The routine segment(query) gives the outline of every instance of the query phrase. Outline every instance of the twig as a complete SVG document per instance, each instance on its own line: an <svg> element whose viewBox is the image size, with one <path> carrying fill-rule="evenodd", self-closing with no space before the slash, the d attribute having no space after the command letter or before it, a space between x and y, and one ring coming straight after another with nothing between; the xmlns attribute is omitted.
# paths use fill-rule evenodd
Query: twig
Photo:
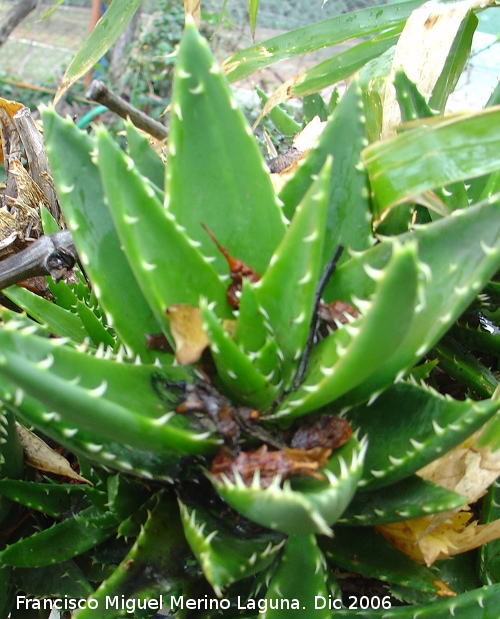
<svg viewBox="0 0 500 619"><path fill-rule="evenodd" d="M31 277L42 275L51 275L55 282L59 281L67 271L71 269L78 260L76 249L69 231L65 230L49 235L42 236L20 252L0 262L0 290Z"/></svg>
<svg viewBox="0 0 500 619"><path fill-rule="evenodd" d="M327 264L319 280L315 293L313 317L311 323L306 344L304 350L292 387L292 391L297 390L301 383L306 370L318 325L318 306L326 286L336 267L336 265L343 251L343 247L339 244L333 256Z"/></svg>
<svg viewBox="0 0 500 619"><path fill-rule="evenodd" d="M125 119L129 118L134 125L157 139L162 140L168 136L167 130L164 126L133 106L129 103L109 90L105 84L99 80L93 80L85 94L87 100L99 103L104 105L121 117Z"/></svg>

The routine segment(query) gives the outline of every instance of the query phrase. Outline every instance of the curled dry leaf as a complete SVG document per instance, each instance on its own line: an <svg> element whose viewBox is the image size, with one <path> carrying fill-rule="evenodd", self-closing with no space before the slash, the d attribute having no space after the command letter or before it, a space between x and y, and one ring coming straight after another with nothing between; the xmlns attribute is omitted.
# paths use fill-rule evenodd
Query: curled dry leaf
<svg viewBox="0 0 500 619"><path fill-rule="evenodd" d="M327 465L331 450L320 447L316 447L308 450L296 449L286 449L275 451L268 451L268 446L264 445L255 451L240 452L235 459L228 450L223 448L213 460L211 468L212 474L221 480L224 476L234 483L237 475L241 477L246 486L251 484L255 474L259 470L259 484L261 488L269 487L275 478L280 477L282 481L292 475L304 475L311 476L320 479L324 477L317 470Z"/></svg>
<svg viewBox="0 0 500 619"><path fill-rule="evenodd" d="M327 448L331 450L340 448L348 441L352 434L352 428L346 420L332 415L321 415L321 416L309 422L302 424L292 437L291 444L292 448L307 450L317 447Z"/></svg>
<svg viewBox="0 0 500 619"><path fill-rule="evenodd" d="M209 345L209 340L203 328L200 309L196 307L186 304L174 304L166 308L166 315L169 321L171 331L176 347L175 358L182 365L187 365L192 364L199 360L204 350Z"/></svg>
<svg viewBox="0 0 500 619"><path fill-rule="evenodd" d="M500 519L483 525L475 521L468 507L460 511L456 510L378 527L379 532L400 550L419 561L431 566L436 560L472 550L490 541L500 538ZM464 442L417 472L420 476L447 489L461 494L468 505L473 504L484 495L489 487L500 475L500 450L494 450L487 444L481 445L482 429Z"/></svg>
<svg viewBox="0 0 500 619"><path fill-rule="evenodd" d="M23 104L19 103L15 101L8 100L0 97L0 108L4 110L8 115L12 121L14 116L20 109L24 107ZM2 136L0 131L0 163L4 162L4 157L2 143Z"/></svg>
<svg viewBox="0 0 500 619"><path fill-rule="evenodd" d="M26 464L45 472L52 473L70 478L83 483L91 483L75 472L65 458L51 448L39 437L17 422L16 427L24 452Z"/></svg>

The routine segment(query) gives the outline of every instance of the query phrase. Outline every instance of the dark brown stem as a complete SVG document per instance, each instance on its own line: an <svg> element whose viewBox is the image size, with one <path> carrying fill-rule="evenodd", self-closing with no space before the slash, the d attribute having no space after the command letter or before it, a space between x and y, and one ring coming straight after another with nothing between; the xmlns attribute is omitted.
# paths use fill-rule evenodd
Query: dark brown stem
<svg viewBox="0 0 500 619"><path fill-rule="evenodd" d="M0 290L7 287L38 275L51 275L55 282L60 280L66 272L72 268L78 259L76 251L70 232L66 230L49 235L43 236L29 245L26 249L0 262Z"/></svg>
<svg viewBox="0 0 500 619"><path fill-rule="evenodd" d="M129 118L134 125L157 139L162 140L167 137L167 130L162 124L156 121L143 112L137 109L129 103L109 90L105 84L99 80L93 80L85 94L87 100L99 103L107 107L121 117L125 119Z"/></svg>

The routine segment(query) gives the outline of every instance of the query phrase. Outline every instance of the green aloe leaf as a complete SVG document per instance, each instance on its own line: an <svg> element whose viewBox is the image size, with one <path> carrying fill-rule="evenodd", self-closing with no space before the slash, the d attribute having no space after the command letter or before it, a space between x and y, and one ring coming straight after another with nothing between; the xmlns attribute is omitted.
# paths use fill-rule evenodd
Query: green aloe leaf
<svg viewBox="0 0 500 619"><path fill-rule="evenodd" d="M59 306L28 290L17 286L12 286L3 291L6 296L20 307L33 318L45 326L54 333L62 337L68 337L73 341L80 344L88 335L79 316L76 314Z"/></svg>
<svg viewBox="0 0 500 619"><path fill-rule="evenodd" d="M92 487L84 485L43 483L31 481L4 479L0 479L0 494L9 498L14 501L24 505L30 508L58 518L65 512L74 506L74 501L85 501L88 496L92 496L94 493L103 494L98 491L94 491Z"/></svg>
<svg viewBox="0 0 500 619"><path fill-rule="evenodd" d="M500 582L500 540L498 539L483 545L479 550L479 572L482 582L489 585L496 582ZM500 518L500 482L496 481L490 488L487 495L484 500L482 514L482 523L488 523Z"/></svg>
<svg viewBox="0 0 500 619"><path fill-rule="evenodd" d="M169 334L168 321L165 314L167 306L178 303L198 305L200 294L206 295L211 302L215 302L222 315L229 313L225 287L216 272L199 250L195 241L188 237L171 213L165 210L155 194L150 182L139 174L130 158L114 143L105 129L101 127L97 132L98 156L99 167L109 207L131 268L160 325Z"/></svg>
<svg viewBox="0 0 500 619"><path fill-rule="evenodd" d="M496 108L490 108L478 112L442 119L368 146L362 153L362 159L367 168L373 193L375 198L374 213L377 219L388 209L405 201L414 201L422 192L497 171L500 167L496 155L500 146L500 111Z"/></svg>
<svg viewBox="0 0 500 619"><path fill-rule="evenodd" d="M200 306L204 329L210 340L211 351L217 368L219 378L227 391L239 402L251 405L263 410L269 407L278 393L277 387L270 383L266 376L260 373L248 355L244 353L223 327L215 313L210 308L203 298Z"/></svg>
<svg viewBox="0 0 500 619"><path fill-rule="evenodd" d="M351 38L364 36L385 30L392 27L402 27L412 11L420 6L419 0L415 0L408 2L404 2L365 9L333 17L311 25L292 30L286 33L269 39L237 52L224 61L223 68L231 82L244 78L261 68L267 67L276 62L322 48L340 43Z"/></svg>
<svg viewBox="0 0 500 619"><path fill-rule="evenodd" d="M386 610L341 610L336 612L336 617L345 618L360 617L368 619L414 619L416 614L419 619L449 619L451 615L455 619L496 619L497 613L497 605L500 593L500 584L494 584L490 586L472 590L461 594L456 597L446 598L420 605L413 605L402 608L397 607Z"/></svg>
<svg viewBox="0 0 500 619"><path fill-rule="evenodd" d="M436 593L438 588L436 574L427 568L417 563L389 544L375 529L367 527L337 527L335 531L335 537L331 539L321 538L320 547L329 563L368 577L375 577L381 580L411 588L430 594ZM375 614L372 608L369 612Z"/></svg>
<svg viewBox="0 0 500 619"><path fill-rule="evenodd" d="M113 572L89 598L99 610L100 619L114 619L119 616L123 616L128 611L136 616L148 617L160 610L159 601L162 597L167 605L169 593L177 591L187 578L185 567L186 560L189 555L189 549L184 538L175 497L159 493L135 542L123 560ZM95 608L88 607L75 613L75 619L91 619L95 617ZM122 611L122 600L130 600L128 608Z"/></svg>
<svg viewBox="0 0 500 619"><path fill-rule="evenodd" d="M392 382L399 374L413 366L444 334L470 304L500 266L500 203L493 199L473 207L456 211L452 216L418 228L414 231L398 236L400 243L418 243L419 268L423 276L420 282L419 303L406 335L389 361L364 382L339 401L339 406L362 402ZM333 296L356 304L356 300L369 298L375 290L376 283L368 274L370 268L383 269L387 264L392 252L392 241L382 242L362 255L354 256L335 271L330 281L329 294ZM443 260L444 247L451 260ZM387 316L392 318L394 309L389 309Z"/></svg>
<svg viewBox="0 0 500 619"><path fill-rule="evenodd" d="M86 551L112 536L118 524L114 515L109 512L102 512L93 506L85 509L61 522L55 524L49 528L13 543L0 553L0 559L3 564L22 567L38 567L69 559Z"/></svg>
<svg viewBox="0 0 500 619"><path fill-rule="evenodd" d="M226 246L230 254L242 260L260 273L264 271L285 230L285 226L264 160L250 129L206 43L189 20L179 50L174 78L166 186L166 207L193 240L201 244L201 250L206 257L214 258L214 264L219 273L227 274L227 263L200 224L208 226L222 246Z"/></svg>
<svg viewBox="0 0 500 619"><path fill-rule="evenodd" d="M165 165L160 156L152 147L147 136L142 133L127 119L126 124L127 152L134 162L140 174L150 180L158 189L159 196L163 194L165 175Z"/></svg>
<svg viewBox="0 0 500 619"><path fill-rule="evenodd" d="M118 442L144 450L155 451L159 453L192 453L197 451L212 450L216 443L205 435L196 433L186 427L188 421L172 412L177 398L163 400L158 396L163 384L167 386L167 398L169 381L190 380L190 373L182 367L171 367L162 369L155 366L141 365L92 356L63 345L64 341L39 338L23 331L17 331L11 320L0 332L2 346L1 373L22 389L14 397L14 405L23 399L23 391L44 403L52 411L45 421L59 422L63 419L69 426L69 437L74 436L81 430L99 434L105 439Z"/></svg>
<svg viewBox="0 0 500 619"><path fill-rule="evenodd" d="M275 558L283 544L282 536L266 532L252 536L251 540L242 535L238 535L235 528L231 527L221 519L215 517L200 506L188 506L179 500L181 518L186 538L193 552L199 561L205 577L218 595L222 595L222 590L237 581L250 576L266 568Z"/></svg>
<svg viewBox="0 0 500 619"><path fill-rule="evenodd" d="M346 508L355 492L357 484L361 475L365 444L352 437L349 442L332 455L327 466L319 471L326 477L322 481L310 478L298 478L284 481L282 488L279 475L268 488L262 489L260 484L258 471L250 486L246 486L237 473L235 483L230 482L225 476L221 481L210 474L210 478L216 490L224 500L246 517L266 527L289 534L300 534L317 533L327 535L332 535L330 527L338 520Z"/></svg>
<svg viewBox="0 0 500 619"><path fill-rule="evenodd" d="M476 402L471 400L459 401L439 395L436 391L401 382L391 387L378 397L373 403L357 407L347 413L348 421L360 432L360 436L367 435L369 444L365 462L364 474L359 486L371 489L386 486L407 477L464 440L480 427L500 409L500 400L487 400ZM411 414L406 414L409 403L411 401Z"/></svg>
<svg viewBox="0 0 500 619"><path fill-rule="evenodd" d="M377 287L374 297L360 318L336 331L318 343L313 349L304 381L297 390L286 396L274 414L275 418L284 417L288 419L310 412L333 401L364 382L379 368L389 361L404 339L412 319L417 301L418 274L415 245L403 247L395 244L393 256L386 269L371 273L377 280ZM392 315L392 321L387 320L388 315Z"/></svg>
<svg viewBox="0 0 500 619"><path fill-rule="evenodd" d="M65 596L75 600L87 598L94 590L82 571L73 560L66 560L55 564L30 568L16 568L12 570L12 582L20 591L29 592L30 596L35 596L40 599L49 596L63 600Z"/></svg>
<svg viewBox="0 0 500 619"><path fill-rule="evenodd" d="M260 281L255 284L256 300L271 328L282 356L282 377L287 388L298 359L304 350L313 316L316 286L322 270L323 238L326 216L329 180L332 160L328 159L317 180L312 186L296 210L290 225L282 241L272 256L270 264ZM238 328L244 329L240 313Z"/></svg>
<svg viewBox="0 0 500 619"><path fill-rule="evenodd" d="M22 446L17 431L14 417L9 411L2 407L0 411L0 476L8 481L19 479L22 475L24 464L24 455ZM11 506L10 500L4 495L0 497L0 524L7 515Z"/></svg>
<svg viewBox="0 0 500 619"><path fill-rule="evenodd" d="M76 127L71 120L64 120L52 110L44 109L42 113L47 149L55 184L68 227L73 232L75 244L80 258L93 286L94 291L108 319L108 323L113 326L123 343L145 359L153 359L154 355L146 347L145 333L157 333L161 330L143 294L121 249L111 216L104 202L104 195L98 170L91 159L95 149L94 141Z"/></svg>
<svg viewBox="0 0 500 619"><path fill-rule="evenodd" d="M390 485L390 492L381 492L377 490L357 493L339 522L343 524L355 525L372 526L417 518L431 514L454 509L465 505L466 501L462 496L414 475L403 480Z"/></svg>
<svg viewBox="0 0 500 619"><path fill-rule="evenodd" d="M140 5L141 0L121 0L120 2L109 6L75 56L68 67L58 87L55 99L55 104L68 88L96 65L99 61L118 38Z"/></svg>
<svg viewBox="0 0 500 619"><path fill-rule="evenodd" d="M289 537L278 565L272 576L266 596L270 606L258 616L262 619L302 619L305 614L304 609L311 608L312 602L318 598L328 599L329 591L327 585L326 562L317 544L316 535L296 534ZM314 612L315 619L330 619L332 615L327 604L325 607ZM283 600L283 606L276 604L276 600Z"/></svg>
<svg viewBox="0 0 500 619"><path fill-rule="evenodd" d="M366 173L361 162L361 151L366 143L366 130L360 89L355 81L348 89L325 126L317 143L311 150L294 174L279 193L286 216L291 219L295 209L323 167L330 154L333 158L332 172L328 192L328 204L322 264L326 264L331 257L336 246L340 244L347 248L362 251L372 245L371 210Z"/></svg>

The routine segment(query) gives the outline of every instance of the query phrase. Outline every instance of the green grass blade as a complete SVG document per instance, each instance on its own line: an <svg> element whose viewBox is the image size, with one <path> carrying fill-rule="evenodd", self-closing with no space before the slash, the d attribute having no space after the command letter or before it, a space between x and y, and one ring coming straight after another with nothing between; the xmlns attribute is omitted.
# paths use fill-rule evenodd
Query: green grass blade
<svg viewBox="0 0 500 619"><path fill-rule="evenodd" d="M279 61L342 42L352 38L365 36L393 27L402 26L412 11L422 4L419 0L374 7L336 16L311 25L302 27L272 38L235 53L224 61L223 68L231 82L244 78L258 70Z"/></svg>
<svg viewBox="0 0 500 619"><path fill-rule="evenodd" d="M110 4L105 13L100 19L93 30L80 48L68 67L58 87L54 101L55 105L67 89L89 70L93 68L116 41L141 4L141 0L121 0L114 5Z"/></svg>
<svg viewBox="0 0 500 619"><path fill-rule="evenodd" d="M374 197L374 213L378 219L385 210L405 201L414 201L423 192L459 181L497 171L500 167L497 155L500 148L500 110L496 108L489 108L482 111L445 119L428 124L386 140L372 144L363 151L362 158L367 168Z"/></svg>

